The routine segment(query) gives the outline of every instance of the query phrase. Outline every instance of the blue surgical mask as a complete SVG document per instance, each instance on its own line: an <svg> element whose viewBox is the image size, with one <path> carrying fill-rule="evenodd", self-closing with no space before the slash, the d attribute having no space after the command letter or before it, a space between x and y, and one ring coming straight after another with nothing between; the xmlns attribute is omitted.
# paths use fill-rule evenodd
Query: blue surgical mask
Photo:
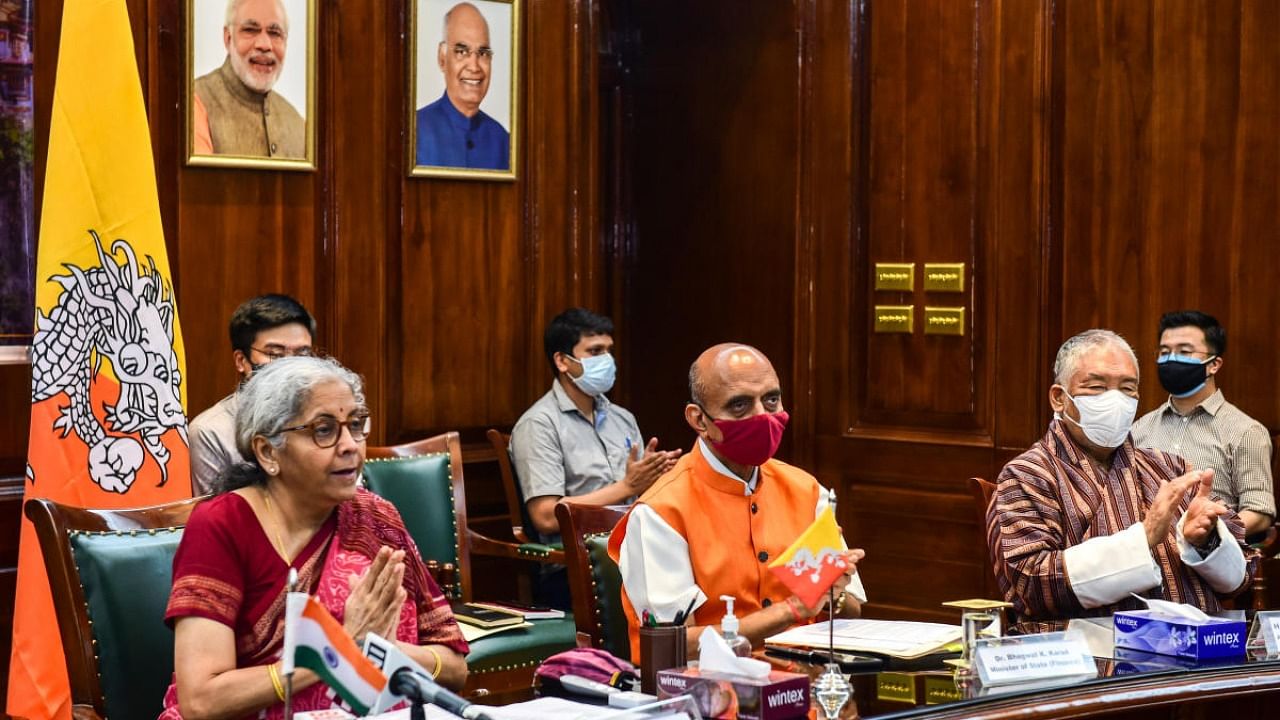
<svg viewBox="0 0 1280 720"><path fill-rule="evenodd" d="M576 386L588 395L594 397L602 395L610 391L614 384L616 376L616 367L614 359L610 352L580 359L569 355L565 356L584 367L581 377L570 377Z"/></svg>

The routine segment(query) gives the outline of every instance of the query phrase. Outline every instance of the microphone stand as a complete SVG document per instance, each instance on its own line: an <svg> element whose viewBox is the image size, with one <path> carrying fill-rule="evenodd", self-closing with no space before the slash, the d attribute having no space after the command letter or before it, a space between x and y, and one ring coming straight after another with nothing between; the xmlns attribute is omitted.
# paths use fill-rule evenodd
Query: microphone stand
<svg viewBox="0 0 1280 720"><path fill-rule="evenodd" d="M828 720L835 720L852 695L852 687L846 678L840 665L836 662L834 647L834 626L836 621L834 583L829 588L828 620L829 630L829 660L824 671L815 682L813 686L813 695L818 701L822 716ZM833 514L836 500L833 490L830 495L830 503Z"/></svg>

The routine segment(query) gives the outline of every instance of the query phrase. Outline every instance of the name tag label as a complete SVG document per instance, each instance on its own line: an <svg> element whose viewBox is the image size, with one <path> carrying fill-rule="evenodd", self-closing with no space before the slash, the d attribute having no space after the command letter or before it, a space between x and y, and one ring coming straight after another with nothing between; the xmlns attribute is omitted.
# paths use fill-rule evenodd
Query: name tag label
<svg viewBox="0 0 1280 720"><path fill-rule="evenodd" d="M975 651L980 680L984 686L990 686L1042 681L1052 679L1096 676L1097 668L1084 643L1077 640L1060 640L1016 645L1008 644L980 647Z"/></svg>
<svg viewBox="0 0 1280 720"><path fill-rule="evenodd" d="M1275 656L1280 655L1280 611L1259 611L1256 615L1248 640L1248 647L1253 648L1264 646L1268 656Z"/></svg>

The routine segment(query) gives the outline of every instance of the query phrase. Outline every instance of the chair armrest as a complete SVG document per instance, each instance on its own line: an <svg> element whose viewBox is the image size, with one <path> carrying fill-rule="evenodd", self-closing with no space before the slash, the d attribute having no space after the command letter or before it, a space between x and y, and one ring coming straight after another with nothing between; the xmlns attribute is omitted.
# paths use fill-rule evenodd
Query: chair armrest
<svg viewBox="0 0 1280 720"><path fill-rule="evenodd" d="M489 537L468 528L468 532L472 554L529 561L547 564L565 564L565 556L563 550L544 545L530 543L521 545L515 543L500 541Z"/></svg>
<svg viewBox="0 0 1280 720"><path fill-rule="evenodd" d="M1265 560L1276 556L1280 551L1280 525L1274 524L1263 531L1264 537L1259 541L1250 545L1259 552Z"/></svg>

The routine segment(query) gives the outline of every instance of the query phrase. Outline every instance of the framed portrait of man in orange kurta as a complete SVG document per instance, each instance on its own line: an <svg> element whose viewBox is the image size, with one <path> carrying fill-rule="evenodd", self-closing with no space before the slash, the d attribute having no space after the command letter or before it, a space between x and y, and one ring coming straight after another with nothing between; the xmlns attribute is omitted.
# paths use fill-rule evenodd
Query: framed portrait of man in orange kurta
<svg viewBox="0 0 1280 720"><path fill-rule="evenodd" d="M316 0L188 0L187 164L230 166L306 171L315 169L315 132Z"/></svg>

